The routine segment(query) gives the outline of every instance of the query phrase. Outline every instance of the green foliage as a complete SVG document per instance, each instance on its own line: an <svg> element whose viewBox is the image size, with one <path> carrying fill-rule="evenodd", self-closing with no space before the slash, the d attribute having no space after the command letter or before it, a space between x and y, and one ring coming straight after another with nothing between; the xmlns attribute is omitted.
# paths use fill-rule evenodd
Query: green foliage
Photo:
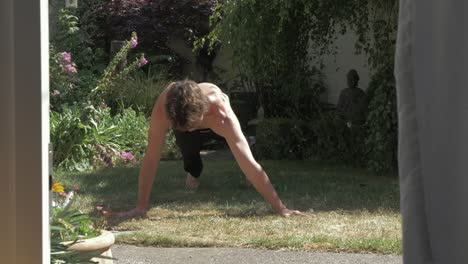
<svg viewBox="0 0 468 264"><path fill-rule="evenodd" d="M220 6L212 17L212 24L216 25L210 36L211 43L216 43L220 40L225 45L229 46L233 52L233 65L240 73L244 86L259 93L259 102L265 107L265 116L293 116L298 113L313 110L309 106L317 107L318 96L324 89L319 71L311 67L308 49L310 41L310 21L312 17L308 1L286 1L244 0L242 1L226 1ZM307 109L302 108L298 100L308 98Z"/></svg>
<svg viewBox="0 0 468 264"><path fill-rule="evenodd" d="M54 165L61 165L65 162L74 164L76 166L79 161L85 159L86 155L79 145L83 140L85 136L85 132L82 124L85 116L81 114L81 108L77 105L69 107L65 105L60 113L52 110L50 114L50 135L54 150Z"/></svg>
<svg viewBox="0 0 468 264"><path fill-rule="evenodd" d="M331 111L322 114L315 119L310 121L308 125L308 143L307 153L304 155L309 159L316 159L320 160L345 163L351 165L361 165L365 156L364 140L365 134L365 127L359 126L347 126L346 122L335 111Z"/></svg>
<svg viewBox="0 0 468 264"><path fill-rule="evenodd" d="M63 242L72 242L72 244L77 243L78 239L85 239L94 237L100 234L91 228L93 223L88 215L84 214L77 210L61 209L54 209L52 213L50 230L51 228L51 263L55 264L64 263L90 263L91 258L100 256L102 252L98 250L85 253L81 252L70 251L66 248L71 245L64 245Z"/></svg>
<svg viewBox="0 0 468 264"><path fill-rule="evenodd" d="M50 131L51 139L54 149L54 165L69 170L76 171L83 171L105 167L111 167L116 164L123 165L133 165L142 158L146 150L147 144L147 135L149 127L149 119L142 113L137 112L129 108L116 115L111 115L111 109L108 107L100 107L96 108L89 104L76 104L70 106L64 105L60 112L51 112L50 121ZM175 138L172 132L167 135L162 157L164 159L176 159L180 158L180 154L175 142ZM136 159L128 160L122 158L122 152L129 152Z"/></svg>
<svg viewBox="0 0 468 264"><path fill-rule="evenodd" d="M380 173L389 173L396 169L397 165L397 147L398 121L396 101L396 87L394 75L394 59L397 28L397 15L398 5L397 1L375 1L373 6L374 14L371 18L372 26L372 30L368 32L368 37L373 39L372 45L368 45L366 51L369 56L369 62L373 70L368 92L370 100L368 117L366 122L367 126L367 134L365 142L367 149L367 167L373 171ZM381 7L386 7L386 13ZM360 39L366 39L363 35Z"/></svg>
<svg viewBox="0 0 468 264"><path fill-rule="evenodd" d="M389 66L381 68L377 73L373 75L369 86L370 94L372 95L369 107L370 111L367 120L367 128L368 132L365 143L368 150L367 167L376 172L383 173L392 172L397 166L397 151L398 121L396 101L396 95L395 82L393 72L393 64L389 64Z"/></svg>
<svg viewBox="0 0 468 264"><path fill-rule="evenodd" d="M72 209L54 208L52 211L51 220L52 218L51 225L55 227L51 231L51 239L59 239L62 241L73 241L85 237L89 238L98 236L99 232L93 228L94 223L88 215L83 213L76 209Z"/></svg>
<svg viewBox="0 0 468 264"><path fill-rule="evenodd" d="M344 157L347 149L345 135L346 137L346 126L344 121L334 112L330 112L322 115L316 119L311 121L308 127L310 130L307 153L307 157L311 159L338 161L346 161Z"/></svg>
<svg viewBox="0 0 468 264"><path fill-rule="evenodd" d="M171 129L166 136L165 140L165 144L162 151L162 155L161 159L164 160L177 160L181 158L182 156L178 147L176 143L176 139L173 131Z"/></svg>
<svg viewBox="0 0 468 264"><path fill-rule="evenodd" d="M105 21L101 19L107 15L98 15L104 5L120 5L105 0L93 1L83 0L77 9L63 8L63 1L50 0L52 19L54 23L51 27L50 64L51 115L50 120L51 138L54 148L54 165L70 170L88 170L117 165L134 166L145 152L147 143L148 120L157 97L168 84L169 75L168 70L156 64L145 73L137 70L147 63L143 54L134 56L132 50L137 49L139 39L131 27L127 27L131 36L109 64L107 64L107 55L102 48L97 47L90 33L100 30ZM167 143L163 151L163 159L175 159L180 157L173 133L169 133L166 139ZM116 70L119 63L128 56L135 60L122 70ZM173 58L166 56L154 56L155 63L172 62ZM126 12L125 2L119 11ZM189 12L194 19L198 17Z"/></svg>
<svg viewBox="0 0 468 264"><path fill-rule="evenodd" d="M50 219L51 259L51 263L93 263L89 260L94 257L100 257L102 252L98 250L86 252L77 252L68 250L68 247L76 243L80 240L92 238L97 236L101 233L94 228L94 221L88 215L83 213L77 209L72 209L69 202L66 206L52 208ZM72 194L71 191L68 195Z"/></svg>
<svg viewBox="0 0 468 264"><path fill-rule="evenodd" d="M71 53L78 68L86 70L95 73L101 72L105 67L104 62L107 58L107 55L102 48L92 48L89 38L80 28L80 20L76 13L75 9L63 8L57 11L56 25L51 28L51 44L57 51L66 51Z"/></svg>
<svg viewBox="0 0 468 264"><path fill-rule="evenodd" d="M297 120L280 118L273 118L271 119L266 119L259 123L256 130L256 140L255 149L256 153L260 159L272 159L276 160L283 159L299 159L304 156L307 139L304 133L307 127L305 122Z"/></svg>
<svg viewBox="0 0 468 264"><path fill-rule="evenodd" d="M119 112L120 107L124 109L129 108L145 113L146 116L150 117L157 98L170 82L168 73L166 69L161 67L154 66L149 68L147 73L141 71L131 74L126 78L114 83L111 90L105 94L104 94L102 99L108 103L114 111Z"/></svg>
<svg viewBox="0 0 468 264"><path fill-rule="evenodd" d="M76 73L71 72L71 68L76 70L74 63L71 60L71 54L64 52L60 53L52 46L50 46L49 51L50 58L49 63L49 67L50 79L49 77L51 94L50 99L51 109L55 109L58 105L62 104L67 101L76 89Z"/></svg>
<svg viewBox="0 0 468 264"><path fill-rule="evenodd" d="M54 149L54 165L63 167L72 170L88 170L101 164L97 161L101 161L108 166L112 166L115 159L119 159L119 154L124 151L133 153L137 159L145 152L147 141L147 133L149 124L145 116L130 109L125 110L122 114L111 116L110 109L101 107L96 108L89 104L77 104L70 106L64 105L60 112L51 112L50 123L50 129L51 139Z"/></svg>
<svg viewBox="0 0 468 264"><path fill-rule="evenodd" d="M256 131L257 137L257 141L255 145L255 150L259 158L268 159L298 159L321 160L329 162L339 162L352 165L359 165L363 162L364 152L364 127L348 127L342 119L334 112L320 114L315 120L305 121L290 119L266 119L259 124Z"/></svg>
<svg viewBox="0 0 468 264"><path fill-rule="evenodd" d="M97 86L92 91L91 96L94 97L96 96L100 98L104 95L111 93L115 82L121 81L125 78L132 72L140 67L144 66L147 62L143 54L133 62L120 71L117 70L117 67L122 60L127 57L128 54L134 45L133 42L137 43L137 36L136 32L133 32L130 40L127 40L120 50L117 53L109 64L104 71L103 75L99 80Z"/></svg>
<svg viewBox="0 0 468 264"><path fill-rule="evenodd" d="M380 172L388 171L396 166L396 124L395 89L393 73L393 65L397 20L398 0L361 0L353 1L335 0L331 1L313 0L290 1L284 0L247 0L233 1L227 0L220 6L212 17L212 24L216 26L210 36L212 43L219 41L233 49L233 65L238 68L245 86L258 92L267 117L272 116L294 117L311 121L310 134L317 138L312 140L315 147L310 155L326 158L334 157L347 162L355 156L353 163L361 164L363 155L367 154L367 164L370 169ZM313 66L321 67L323 55L330 54L337 54L337 47L333 45L338 36L349 30L355 31L358 36L356 47L357 52L364 52L368 55L372 73L370 104L370 113L365 126L354 132L337 122L334 117L323 115L318 96L324 90L319 70L314 70ZM362 142L365 134L365 149L352 147L348 150L354 141Z"/></svg>
<svg viewBox="0 0 468 264"><path fill-rule="evenodd" d="M56 30L52 35L51 38L52 43L60 50L64 50L72 48L77 48L81 42L79 24L79 19L74 13L71 9L63 8L58 11L58 16Z"/></svg>

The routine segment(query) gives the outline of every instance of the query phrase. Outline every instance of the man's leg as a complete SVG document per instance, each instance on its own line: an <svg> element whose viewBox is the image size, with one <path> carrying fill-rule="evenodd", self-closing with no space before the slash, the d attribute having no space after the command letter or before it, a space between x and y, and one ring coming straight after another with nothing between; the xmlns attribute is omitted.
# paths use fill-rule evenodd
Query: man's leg
<svg viewBox="0 0 468 264"><path fill-rule="evenodd" d="M196 189L199 185L198 177L200 176L203 169L203 164L200 156L201 144L201 139L199 131L185 132L175 131L176 143L180 149L183 159L184 169L187 173L186 184L187 189Z"/></svg>

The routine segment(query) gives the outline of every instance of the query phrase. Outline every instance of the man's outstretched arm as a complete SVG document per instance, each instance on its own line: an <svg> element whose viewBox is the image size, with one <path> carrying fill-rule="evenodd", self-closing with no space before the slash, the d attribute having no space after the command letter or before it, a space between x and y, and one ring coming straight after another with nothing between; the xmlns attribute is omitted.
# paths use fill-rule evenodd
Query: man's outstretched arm
<svg viewBox="0 0 468 264"><path fill-rule="evenodd" d="M148 210L149 200L155 176L159 163L161 157L162 149L164 145L164 141L167 131L167 127L161 126L161 122L155 122L151 121L151 126L148 132L148 146L144 158L143 158L140 170L138 184L138 197L137 208L141 210Z"/></svg>
<svg viewBox="0 0 468 264"><path fill-rule="evenodd" d="M158 99L153 109L150 126L148 133L148 144L144 158L143 158L139 174L138 183L138 201L135 209L125 212L117 214L117 217L125 218L145 215L148 209L150 196L155 176L160 160L166 134L170 126L165 114L163 106L163 101Z"/></svg>
<svg viewBox="0 0 468 264"><path fill-rule="evenodd" d="M241 130L241 128L236 116L232 114L228 116L223 124L220 132L224 135L227 142L233 154L241 169L248 179L256 189L272 207L277 214L285 217L296 214L301 215L306 215L298 211L288 209L282 202L270 181L268 176L261 166L254 159L247 141Z"/></svg>

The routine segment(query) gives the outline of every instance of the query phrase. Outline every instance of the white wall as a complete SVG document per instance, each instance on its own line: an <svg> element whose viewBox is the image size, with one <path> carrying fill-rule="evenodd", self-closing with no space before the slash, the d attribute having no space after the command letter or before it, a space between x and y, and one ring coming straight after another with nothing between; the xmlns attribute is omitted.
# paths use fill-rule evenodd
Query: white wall
<svg viewBox="0 0 468 264"><path fill-rule="evenodd" d="M357 40L357 35L353 32L347 32L346 34L338 36L338 38L334 44L338 47L338 54L336 56L329 56L325 58L325 68L323 72L326 77L326 83L328 88L326 96L328 102L335 104L337 103L340 92L347 87L346 73L351 69L355 69L360 76L359 87L366 91L368 87L370 74L367 62L367 57L365 54L355 55L355 44Z"/></svg>

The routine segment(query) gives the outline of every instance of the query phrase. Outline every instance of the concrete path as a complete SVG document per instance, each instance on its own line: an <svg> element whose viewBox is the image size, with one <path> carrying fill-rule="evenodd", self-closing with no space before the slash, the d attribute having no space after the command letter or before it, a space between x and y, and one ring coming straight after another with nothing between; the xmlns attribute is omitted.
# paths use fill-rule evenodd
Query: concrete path
<svg viewBox="0 0 468 264"><path fill-rule="evenodd" d="M112 248L113 257L118 259L114 264L209 264L213 263L228 264L251 264L280 264L284 263L291 264L374 264L401 264L402 260L401 256L384 256L368 254L327 253L297 252L247 249L221 248L162 248L140 247L124 245L114 245Z"/></svg>

